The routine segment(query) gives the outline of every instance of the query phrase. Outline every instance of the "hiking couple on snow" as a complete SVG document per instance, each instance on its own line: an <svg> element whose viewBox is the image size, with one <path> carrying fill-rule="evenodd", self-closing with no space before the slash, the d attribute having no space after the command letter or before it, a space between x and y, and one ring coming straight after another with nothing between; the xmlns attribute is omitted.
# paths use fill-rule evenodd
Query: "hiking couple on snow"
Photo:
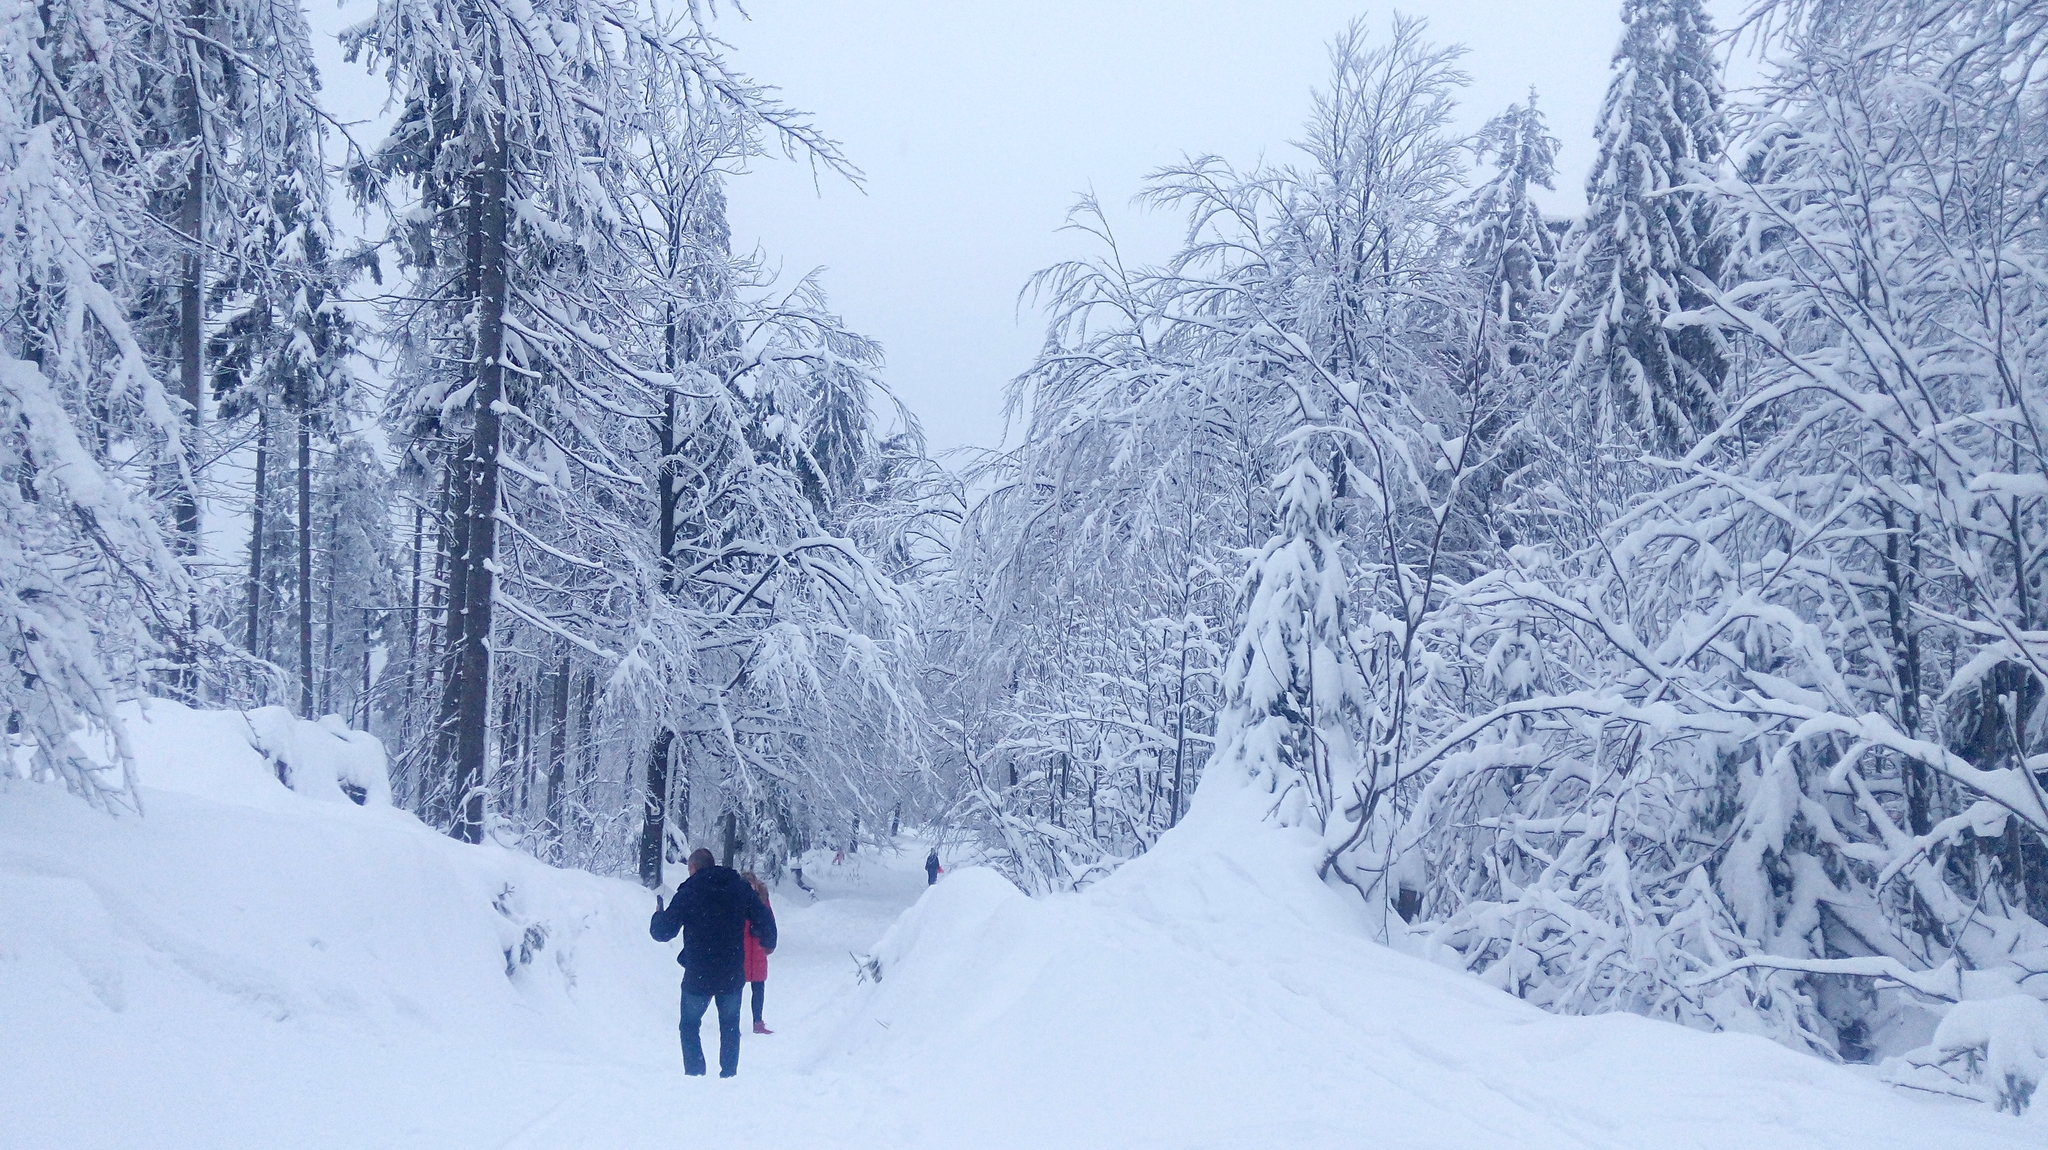
<svg viewBox="0 0 2048 1150"><path fill-rule="evenodd" d="M656 941L668 942L681 932L685 943L677 961L685 968L681 991L680 1032L686 1075L705 1075L706 1062L701 1040L701 1023L708 1008L715 1002L718 1016L720 1077L733 1077L737 1071L740 1036L740 1000L743 987L751 983L754 1033L771 1034L762 1019L767 960L777 945L777 930L766 887L751 871L743 875L729 867L716 864L709 849L699 848L688 857L689 877L665 903L658 893L649 931Z"/></svg>

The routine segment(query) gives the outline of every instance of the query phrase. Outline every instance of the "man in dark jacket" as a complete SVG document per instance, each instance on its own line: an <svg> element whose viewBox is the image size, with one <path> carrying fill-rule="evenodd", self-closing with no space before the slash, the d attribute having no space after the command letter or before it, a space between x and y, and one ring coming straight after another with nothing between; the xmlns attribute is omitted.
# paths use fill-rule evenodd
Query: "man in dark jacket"
<svg viewBox="0 0 2048 1150"><path fill-rule="evenodd" d="M757 939L765 951L772 954L777 942L776 925L772 913L736 870L715 864L710 850L699 848L689 856L689 876L664 909L657 895L657 909L649 924L652 938L665 943L683 931L685 945L677 961L686 968L681 991L680 1031L686 1074L704 1075L706 1064L700 1036L701 1021L709 1005L716 1000L719 1021L721 1078L736 1075L739 1051L741 995L744 984L743 957L744 924L751 922Z"/></svg>

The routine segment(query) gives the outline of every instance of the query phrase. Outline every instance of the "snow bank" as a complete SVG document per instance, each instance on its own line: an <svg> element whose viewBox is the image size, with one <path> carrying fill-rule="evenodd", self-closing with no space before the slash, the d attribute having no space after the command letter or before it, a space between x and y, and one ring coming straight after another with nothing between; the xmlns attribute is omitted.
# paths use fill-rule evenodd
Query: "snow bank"
<svg viewBox="0 0 2048 1150"><path fill-rule="evenodd" d="M285 707L273 706L243 711L200 711L172 701L151 700L144 704L123 704L118 711L135 748L138 786L148 790L170 791L196 798L278 810L289 798L277 784L309 800L389 807L391 799L386 756L381 742L366 732L351 730L339 716L329 715L317 721L301 720ZM86 757L100 766L111 766L115 758L109 739L83 732L73 738ZM26 757L16 754L16 774L26 778Z"/></svg>
<svg viewBox="0 0 2048 1150"><path fill-rule="evenodd" d="M8 1084L0 1092L0 1144L11 1148L166 1145L363 1145L352 1133L369 1113L403 1113L434 1088L433 1058L404 1058L417 1069L399 1074L382 1052L459 1044L458 1059L486 1050L596 1051L665 1063L673 1058L674 967L644 933L651 900L637 886L547 867L512 850L457 844L390 806L381 751L368 736L271 712L200 712L160 701L132 724L145 816L109 818L55 787L0 775L0 1031ZM438 1105L452 1115L469 1104L449 1098Z"/></svg>
<svg viewBox="0 0 2048 1150"><path fill-rule="evenodd" d="M1835 1066L1752 1036L1702 1033L1629 1015L1553 1017L1465 976L1371 943L1357 903L1316 880L1314 836L1260 823L1263 794L1218 775L1187 820L1152 851L1085 893L1029 900L989 870L953 872L898 920L869 956L869 982L848 1000L815 1065L886 1067L905 1108L897 1132L905 1144L1003 1145L1391 1147L1970 1147L2038 1145L2045 1124L1912 1096L1879 1083L1868 1070Z"/></svg>

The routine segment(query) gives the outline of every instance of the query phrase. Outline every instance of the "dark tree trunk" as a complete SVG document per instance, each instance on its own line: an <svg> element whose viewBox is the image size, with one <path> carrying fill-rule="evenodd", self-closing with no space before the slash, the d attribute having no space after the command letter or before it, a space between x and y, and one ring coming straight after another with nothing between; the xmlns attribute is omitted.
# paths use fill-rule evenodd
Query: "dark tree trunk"
<svg viewBox="0 0 2048 1150"><path fill-rule="evenodd" d="M180 71L176 87L182 133L194 150L177 213L176 225L183 237L184 251L178 291L178 332L180 397L188 404L183 460L187 479L176 483L173 512L180 552L189 555L198 553L200 519L196 485L199 471L198 435L202 425L204 393L203 379L204 201L208 190L200 77L193 72L199 61L199 51L174 40L176 50L187 58L187 67ZM205 0L195 0L187 10L186 25L194 31L204 34L206 21Z"/></svg>
<svg viewBox="0 0 2048 1150"><path fill-rule="evenodd" d="M474 367L476 383L471 406L474 420L468 463L469 494L466 513L461 629L455 642L455 688L454 791L461 802L454 835L466 842L481 842L484 814L483 795L490 701L495 542L500 434L500 418L496 408L503 393L504 312L508 293L506 167L502 121L494 124L474 181L479 242Z"/></svg>
<svg viewBox="0 0 2048 1150"><path fill-rule="evenodd" d="M325 554L326 567L323 633L323 660L320 679L321 714L334 713L334 670L336 637L335 616L338 569L337 558L339 513L338 506L330 517L330 532Z"/></svg>
<svg viewBox="0 0 2048 1150"><path fill-rule="evenodd" d="M1176 750L1173 772L1168 827L1176 826L1182 810L1182 795L1185 754L1185 730L1188 646L1187 637L1184 631L1180 660L1178 690L1178 698L1176 704Z"/></svg>
<svg viewBox="0 0 2048 1150"><path fill-rule="evenodd" d="M429 795L429 820L446 829L454 829L457 799L453 790L456 752L455 733L458 710L457 665L464 618L467 566L464 561L468 525L469 467L467 447L453 449L443 468L443 507L436 558L441 618L430 638L429 686L438 685L440 695L428 743L430 749L421 784Z"/></svg>
<svg viewBox="0 0 2048 1150"><path fill-rule="evenodd" d="M405 617L407 636L406 668L404 678L404 694L400 702L400 717L399 746L411 747L413 700L419 687L419 634L422 623L422 554L424 543L424 506L416 502L414 512L409 599Z"/></svg>
<svg viewBox="0 0 2048 1150"><path fill-rule="evenodd" d="M359 699L362 711L362 730L368 733L372 732L371 690L372 686L372 653L374 642L374 626L372 614L366 610L363 614L364 623L363 632L362 678Z"/></svg>
<svg viewBox="0 0 2048 1150"><path fill-rule="evenodd" d="M725 818L722 865L733 867L739 843L736 812L728 811Z"/></svg>
<svg viewBox="0 0 2048 1150"><path fill-rule="evenodd" d="M559 860L562 832L562 800L566 766L571 670L569 657L565 655L551 683L551 719L549 730L548 770L546 796L546 820L555 844L552 853Z"/></svg>
<svg viewBox="0 0 2048 1150"><path fill-rule="evenodd" d="M499 798L499 808L501 812L517 810L519 805L518 766L522 753L521 733L517 692L508 686L502 693L498 711L500 728L496 776L493 789Z"/></svg>
<svg viewBox="0 0 2048 1150"><path fill-rule="evenodd" d="M299 712L302 718L313 719L314 689L314 672L312 654L312 597L311 448L310 414L302 389L296 414L297 454L297 518L298 573L297 588L298 642L300 682Z"/></svg>
<svg viewBox="0 0 2048 1150"><path fill-rule="evenodd" d="M651 889L660 887L662 880L670 758L674 737L673 732L664 729L656 737L649 753L643 821L639 847L639 866L641 882Z"/></svg>
<svg viewBox="0 0 2048 1150"><path fill-rule="evenodd" d="M596 676L594 672L582 677L582 687L579 711L579 730L574 792L580 805L587 803L588 788L598 775L598 749L593 733L594 708L596 689Z"/></svg>
<svg viewBox="0 0 2048 1150"><path fill-rule="evenodd" d="M263 573L263 538L265 522L268 457L270 452L268 409L259 409L254 478L254 494L251 510L250 560L247 593L245 633L245 646L250 653L260 655L261 596Z"/></svg>

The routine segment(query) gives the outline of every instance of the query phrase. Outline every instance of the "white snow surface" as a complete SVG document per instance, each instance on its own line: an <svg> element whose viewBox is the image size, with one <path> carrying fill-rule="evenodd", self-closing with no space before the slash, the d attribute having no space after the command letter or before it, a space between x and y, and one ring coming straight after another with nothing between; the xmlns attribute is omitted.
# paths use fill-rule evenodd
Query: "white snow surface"
<svg viewBox="0 0 2048 1150"><path fill-rule="evenodd" d="M785 885L774 897L784 941L769 964L768 1037L745 1038L739 1079L685 1079L675 1041L676 948L647 938L651 896L630 883L550 868L511 850L455 844L390 806L334 801L281 786L241 717L156 704L136 730L146 816L107 818L54 787L0 775L0 1140L8 1150L114 1147L670 1147L708 1144L849 1147L1731 1147L2039 1147L2048 1121L1912 1094L1751 1036L1706 1034L1629 1016L1554 1018L1465 977L1371 943L1351 901L1314 879L1312 838L1256 825L1257 794L1220 771L1204 782L1192 816L1149 854L1083 894L1029 900L993 872L969 867L924 887L922 843L811 872L818 900Z"/></svg>

